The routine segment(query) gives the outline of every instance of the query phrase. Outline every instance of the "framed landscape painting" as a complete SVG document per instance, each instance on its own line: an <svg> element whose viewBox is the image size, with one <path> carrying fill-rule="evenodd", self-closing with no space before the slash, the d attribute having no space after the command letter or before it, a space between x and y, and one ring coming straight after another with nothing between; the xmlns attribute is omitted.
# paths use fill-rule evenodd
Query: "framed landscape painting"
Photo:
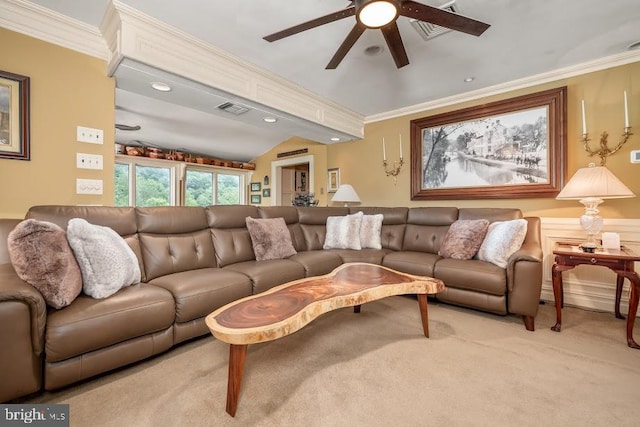
<svg viewBox="0 0 640 427"><path fill-rule="evenodd" d="M26 160L30 160L29 121L29 77L19 75L7 72L0 71L0 158Z"/></svg>
<svg viewBox="0 0 640 427"><path fill-rule="evenodd" d="M411 200L498 198L516 198L555 197L562 187L566 172L566 87L545 91L411 121Z"/></svg>

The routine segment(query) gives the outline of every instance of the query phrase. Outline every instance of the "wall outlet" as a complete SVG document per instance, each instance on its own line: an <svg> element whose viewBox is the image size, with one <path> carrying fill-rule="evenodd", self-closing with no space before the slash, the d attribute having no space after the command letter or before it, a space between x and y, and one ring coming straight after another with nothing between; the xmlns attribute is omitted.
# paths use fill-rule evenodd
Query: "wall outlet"
<svg viewBox="0 0 640 427"><path fill-rule="evenodd" d="M76 181L76 194L101 195L103 194L103 180L95 179L79 179L79 177Z"/></svg>
<svg viewBox="0 0 640 427"><path fill-rule="evenodd" d="M630 158L631 156L631 163L640 163L640 150L632 150L631 153Z"/></svg>
<svg viewBox="0 0 640 427"><path fill-rule="evenodd" d="M103 144L103 130L79 126L77 126L77 141L82 142L98 144Z"/></svg>
<svg viewBox="0 0 640 427"><path fill-rule="evenodd" d="M103 170L103 155L98 155L82 153L77 153L77 168L82 169L86 169Z"/></svg>

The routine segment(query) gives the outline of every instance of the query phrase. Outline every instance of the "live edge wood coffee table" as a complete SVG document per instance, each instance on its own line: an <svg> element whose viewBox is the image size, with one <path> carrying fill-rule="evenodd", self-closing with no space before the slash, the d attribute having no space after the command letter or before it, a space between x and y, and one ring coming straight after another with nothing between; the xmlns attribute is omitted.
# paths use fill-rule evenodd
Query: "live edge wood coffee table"
<svg viewBox="0 0 640 427"><path fill-rule="evenodd" d="M252 344L274 340L296 332L322 314L343 307L354 306L354 312L359 313L361 304L391 296L405 294L417 294L424 335L429 338L427 302L427 294L434 294L444 290L443 282L434 278L410 275L377 265L362 263L346 263L326 275L301 279L275 287L262 293L235 301L220 308L206 317L206 324L217 339L230 344L226 411L233 417L236 413L248 343Z"/></svg>

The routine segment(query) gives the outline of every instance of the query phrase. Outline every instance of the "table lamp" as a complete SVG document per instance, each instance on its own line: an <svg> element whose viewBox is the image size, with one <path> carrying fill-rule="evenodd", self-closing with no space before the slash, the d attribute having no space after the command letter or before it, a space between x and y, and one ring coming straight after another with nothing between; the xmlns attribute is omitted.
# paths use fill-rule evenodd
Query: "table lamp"
<svg viewBox="0 0 640 427"><path fill-rule="evenodd" d="M580 224L587 235L587 239L581 246L585 252L593 252L597 246L595 236L602 230L603 220L599 215L598 205L603 203L604 199L636 197L634 193L627 187L610 171L604 166L597 166L591 162L588 167L578 169L555 199L560 200L579 200L585 207L585 212L580 218Z"/></svg>
<svg viewBox="0 0 640 427"><path fill-rule="evenodd" d="M344 202L346 208L348 205L348 203L357 203L361 201L358 195L355 190L351 185L347 184L341 184L332 199L332 202Z"/></svg>

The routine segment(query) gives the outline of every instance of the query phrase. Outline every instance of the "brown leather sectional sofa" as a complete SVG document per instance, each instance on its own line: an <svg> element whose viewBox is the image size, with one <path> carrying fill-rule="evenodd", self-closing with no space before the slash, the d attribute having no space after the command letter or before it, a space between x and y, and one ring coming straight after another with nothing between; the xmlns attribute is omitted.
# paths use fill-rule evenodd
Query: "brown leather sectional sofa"
<svg viewBox="0 0 640 427"><path fill-rule="evenodd" d="M142 283L124 288L107 299L94 299L82 294L69 306L59 310L47 307L41 294L17 276L9 261L6 243L7 235L20 220L0 220L0 403L44 389L53 390L163 352L183 341L210 334L204 320L206 315L224 304L289 281L307 276L325 274L344 262L360 261L381 264L404 272L439 277L448 288L436 297L442 301L504 315L509 313L523 316L527 329L532 330L539 303L542 277L542 256L539 218L529 217L527 237L520 250L512 256L506 269L483 261L446 259L437 255L440 244L450 225L457 219L485 218L494 221L522 218L521 210L442 207L393 208L328 207L324 208L238 206L134 208L59 206L38 206L30 209L26 217L53 222L65 228L69 219L79 217L92 223L111 227L124 237L137 255L142 273ZM344 250L323 250L327 216L358 212L383 214L382 249ZM287 259L256 261L245 221L246 216L258 218L283 217L288 225L297 254Z"/></svg>

